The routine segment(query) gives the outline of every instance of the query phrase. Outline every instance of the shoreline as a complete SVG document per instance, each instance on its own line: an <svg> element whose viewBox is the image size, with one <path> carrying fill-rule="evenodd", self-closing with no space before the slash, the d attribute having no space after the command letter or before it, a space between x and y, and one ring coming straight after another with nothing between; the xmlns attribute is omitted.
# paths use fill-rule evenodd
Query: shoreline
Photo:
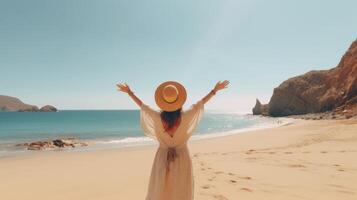
<svg viewBox="0 0 357 200"><path fill-rule="evenodd" d="M25 140L20 143L16 142L11 143L13 150L1 150L7 152L7 154L3 154L0 150L0 159L16 156L36 154L42 152L78 152L95 151L115 149L123 149L136 147L155 146L158 144L156 141L143 135L139 137L128 137L120 139L101 140L87 139L75 139L79 142L83 142L88 144L88 146L71 148L71 147L51 149L38 150L16 149L15 150L15 146L22 143L28 143L36 141L47 141L52 140L57 138L48 139L44 140ZM258 124L251 127L219 132L209 133L194 134L190 140L191 141L198 141L202 140L218 138L232 135L241 134L246 134L253 131L257 131L267 129L276 128L290 124L300 120L299 119L285 118L282 117L276 118L259 116L255 116L261 118L270 118L275 120L274 122ZM131 139L131 142L124 142Z"/></svg>

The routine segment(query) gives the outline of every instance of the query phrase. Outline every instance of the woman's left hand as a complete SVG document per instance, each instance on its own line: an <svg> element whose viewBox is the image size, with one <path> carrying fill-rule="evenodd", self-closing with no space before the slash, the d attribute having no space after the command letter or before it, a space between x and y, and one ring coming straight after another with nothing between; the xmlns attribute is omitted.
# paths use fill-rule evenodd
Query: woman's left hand
<svg viewBox="0 0 357 200"><path fill-rule="evenodd" d="M130 93L131 91L130 87L126 84L128 83L119 83L121 84L117 84L118 90L119 91L126 93Z"/></svg>
<svg viewBox="0 0 357 200"><path fill-rule="evenodd" d="M222 81L224 82L219 81L219 83L218 81L214 88L214 92L215 90L216 92L223 89L227 88L229 83L231 83L227 80Z"/></svg>

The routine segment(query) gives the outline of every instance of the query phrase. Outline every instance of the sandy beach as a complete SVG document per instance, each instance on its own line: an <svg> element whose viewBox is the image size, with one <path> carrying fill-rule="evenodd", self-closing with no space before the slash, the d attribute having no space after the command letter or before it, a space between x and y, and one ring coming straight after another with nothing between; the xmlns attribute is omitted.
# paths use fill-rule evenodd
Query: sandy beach
<svg viewBox="0 0 357 200"><path fill-rule="evenodd" d="M341 200L357 199L357 120L319 121L309 121L297 120L291 124L276 128L254 131L216 138L193 141L189 144L193 162L195 182L195 199L200 200L228 200L248 199L252 200L283 199L328 199ZM157 146L144 146L122 149L102 150L79 152L64 151L60 152L48 151L0 159L0 199L6 200L27 199L78 199L95 200L128 199L132 200L145 198L152 163Z"/></svg>

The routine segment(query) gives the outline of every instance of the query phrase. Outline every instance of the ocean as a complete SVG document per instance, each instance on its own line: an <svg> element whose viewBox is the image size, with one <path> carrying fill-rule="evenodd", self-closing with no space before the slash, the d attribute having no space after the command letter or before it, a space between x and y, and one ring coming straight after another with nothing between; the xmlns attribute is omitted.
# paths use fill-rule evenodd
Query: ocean
<svg viewBox="0 0 357 200"><path fill-rule="evenodd" d="M78 147L76 150L80 149L85 150L101 148L117 148L136 145L142 145L155 143L152 139L145 137L140 127L139 120L139 110L67 110L56 112L0 112L0 156L5 156L16 153L23 153L27 151L21 147L15 147L16 144L33 141L59 138L74 137L90 143L89 147ZM196 130L192 139L198 139L208 137L215 137L255 129L278 126L284 123L283 119L277 118L262 117L249 115L242 115L234 113L222 113L210 111L205 111L204 117Z"/></svg>

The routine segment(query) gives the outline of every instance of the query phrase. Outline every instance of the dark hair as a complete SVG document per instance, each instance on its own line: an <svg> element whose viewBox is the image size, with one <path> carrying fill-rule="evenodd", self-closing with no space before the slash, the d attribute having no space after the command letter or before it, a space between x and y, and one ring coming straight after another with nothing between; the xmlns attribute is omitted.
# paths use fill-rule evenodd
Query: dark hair
<svg viewBox="0 0 357 200"><path fill-rule="evenodd" d="M180 119L181 115L181 110L182 110L181 108L177 110L171 112L163 111L160 113L161 119L163 121L167 124L167 126L165 130L165 131L169 130L174 127L174 126L178 119Z"/></svg>

